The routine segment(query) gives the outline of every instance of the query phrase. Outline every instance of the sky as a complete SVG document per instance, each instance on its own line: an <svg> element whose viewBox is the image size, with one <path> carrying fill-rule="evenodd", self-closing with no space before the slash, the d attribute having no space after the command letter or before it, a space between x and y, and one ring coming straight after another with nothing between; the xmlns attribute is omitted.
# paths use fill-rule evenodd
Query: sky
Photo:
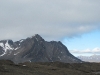
<svg viewBox="0 0 100 75"><path fill-rule="evenodd" d="M31 36L35 35L33 34L38 34L42 36L45 40L50 41L50 40L61 41L69 50L72 54L76 56L79 55L84 55L99 54L100 52L100 44L99 46L100 38L99 40L100 34L100 0L0 0L0 40L9 39L11 39L15 41L24 38Z"/></svg>
<svg viewBox="0 0 100 75"><path fill-rule="evenodd" d="M79 37L75 37L71 39L69 38L66 39L66 38L62 41L63 43L64 44L68 47L69 51L76 56L82 56L80 55L84 56L88 56L95 55L96 53L96 55L100 54L100 43L99 45L100 41L100 34L99 36L100 32L100 31L96 31L98 30L94 31L90 33L83 34L83 35Z"/></svg>

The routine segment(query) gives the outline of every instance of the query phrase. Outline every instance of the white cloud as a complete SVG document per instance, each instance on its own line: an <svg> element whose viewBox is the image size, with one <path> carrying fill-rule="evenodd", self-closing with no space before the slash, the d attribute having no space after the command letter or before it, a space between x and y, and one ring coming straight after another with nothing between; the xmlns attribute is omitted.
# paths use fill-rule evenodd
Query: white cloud
<svg viewBox="0 0 100 75"><path fill-rule="evenodd" d="M93 49L80 50L78 50L74 49L76 50L71 50L69 51L73 54L87 54L85 53L90 54L100 54L100 48L97 47Z"/></svg>
<svg viewBox="0 0 100 75"><path fill-rule="evenodd" d="M74 36L83 34L97 29L100 29L100 0L95 0L97 1L91 0L55 0L0 0L0 32L4 32L0 34L0 39L6 39L10 38L15 40L23 38L30 36L31 36L38 33L38 34L42 35L45 39L49 40L54 39L54 40L58 40L66 36L67 37L72 37Z"/></svg>
<svg viewBox="0 0 100 75"><path fill-rule="evenodd" d="M92 51L92 52L99 53L100 53L100 48L96 47L98 48L94 48Z"/></svg>

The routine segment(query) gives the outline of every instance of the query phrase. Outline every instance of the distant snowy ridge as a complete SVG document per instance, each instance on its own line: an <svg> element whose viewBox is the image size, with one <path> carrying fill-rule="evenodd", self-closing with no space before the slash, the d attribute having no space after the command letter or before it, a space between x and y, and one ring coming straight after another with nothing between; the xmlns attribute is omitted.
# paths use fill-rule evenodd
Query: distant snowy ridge
<svg viewBox="0 0 100 75"><path fill-rule="evenodd" d="M78 56L78 58L84 61L91 62L100 62L100 55L93 55L91 56Z"/></svg>

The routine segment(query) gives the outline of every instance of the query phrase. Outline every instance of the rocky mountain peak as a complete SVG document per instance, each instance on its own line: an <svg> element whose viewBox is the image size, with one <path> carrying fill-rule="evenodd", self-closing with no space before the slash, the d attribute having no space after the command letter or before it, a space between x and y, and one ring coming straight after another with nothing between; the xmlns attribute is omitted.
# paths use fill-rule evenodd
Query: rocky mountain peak
<svg viewBox="0 0 100 75"><path fill-rule="evenodd" d="M31 38L22 39L18 41L14 42L12 40L8 40L0 41L0 59L8 59L14 61L16 63L27 62L25 61L34 62L53 62L57 61L61 62L70 63L80 62L82 61L72 55L68 50L66 46L64 46L60 41L56 42L58 41L51 41L49 42L44 40L40 35L36 34L36 35L31 37Z"/></svg>
<svg viewBox="0 0 100 75"><path fill-rule="evenodd" d="M32 36L32 39L36 39L38 41L44 41L44 39L38 34L34 34L36 35Z"/></svg>

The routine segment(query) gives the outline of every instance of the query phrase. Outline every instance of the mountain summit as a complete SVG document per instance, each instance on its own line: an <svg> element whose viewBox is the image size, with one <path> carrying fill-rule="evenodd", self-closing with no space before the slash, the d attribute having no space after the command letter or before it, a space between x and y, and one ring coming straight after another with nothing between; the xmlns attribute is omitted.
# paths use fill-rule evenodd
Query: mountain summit
<svg viewBox="0 0 100 75"><path fill-rule="evenodd" d="M4 59L11 60L16 63L29 62L27 61L32 62L53 62L57 61L67 63L78 63L82 61L72 55L68 50L66 46L64 46L60 41L56 42L58 41L52 41L48 42L43 39L40 35L36 34L35 36L29 37L25 39L22 39L18 41L14 42L11 40L1 40L0 43L0 59Z"/></svg>

